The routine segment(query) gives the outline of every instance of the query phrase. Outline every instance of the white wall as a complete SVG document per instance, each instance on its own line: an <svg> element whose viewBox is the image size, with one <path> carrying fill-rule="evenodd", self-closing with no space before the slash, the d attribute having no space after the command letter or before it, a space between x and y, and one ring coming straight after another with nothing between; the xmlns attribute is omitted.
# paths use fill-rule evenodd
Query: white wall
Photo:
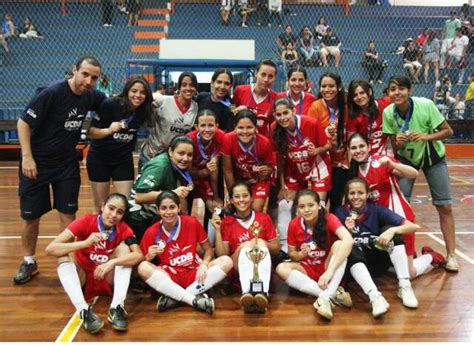
<svg viewBox="0 0 474 345"><path fill-rule="evenodd" d="M167 39L160 41L160 59L215 59L244 60L255 60L255 40L203 40Z"/></svg>
<svg viewBox="0 0 474 345"><path fill-rule="evenodd" d="M389 0L392 5L397 6L440 6L455 7L457 11L461 5L462 6L465 3L470 3L472 6L472 0L424 0L426 1L418 0Z"/></svg>

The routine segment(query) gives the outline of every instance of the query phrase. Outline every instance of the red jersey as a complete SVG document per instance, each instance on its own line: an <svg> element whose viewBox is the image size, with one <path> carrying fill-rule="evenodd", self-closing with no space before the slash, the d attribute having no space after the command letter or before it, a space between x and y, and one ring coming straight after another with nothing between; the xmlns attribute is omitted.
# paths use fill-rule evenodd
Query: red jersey
<svg viewBox="0 0 474 345"><path fill-rule="evenodd" d="M269 90L269 91L266 97L258 103L257 102L251 85L238 85L234 91L232 101L237 107L241 105L245 105L252 111L256 114L257 118L257 123L258 133L266 136L268 135L270 123L273 122L273 104L277 97L277 95L274 90Z"/></svg>
<svg viewBox="0 0 474 345"><path fill-rule="evenodd" d="M166 245L164 252L153 260L159 260L159 265L172 267L175 270L189 270L197 268L201 259L196 252L197 242L202 243L206 242L208 238L202 226L196 218L192 216L182 215L178 217L178 221L170 234L165 228L161 226L162 222L160 221L150 226L146 231L141 241L140 246L144 255L148 254L148 250L151 245L157 244L163 240Z"/></svg>
<svg viewBox="0 0 474 345"><path fill-rule="evenodd" d="M322 127L318 123L315 119L307 116L300 116L295 115L296 127L294 134L287 131L286 135L287 141L287 153L280 159L284 159L285 167L285 177L295 181L308 180L314 176L318 176L319 181L330 175L330 157L326 152L322 155L312 156L308 155L308 143L311 142L317 147L324 147L327 143L327 138ZM271 135L273 150L277 152L276 145L273 140L273 134L277 124L273 123L271 126Z"/></svg>
<svg viewBox="0 0 474 345"><path fill-rule="evenodd" d="M255 168L260 165L273 164L273 156L270 141L262 135L258 134L256 136L253 144L248 147L240 142L235 131L225 134L222 149L223 154L232 158L234 176L236 180L249 180L250 184L259 181L259 175Z"/></svg>
<svg viewBox="0 0 474 345"><path fill-rule="evenodd" d="M186 134L193 140L194 151L193 158L193 167L200 169L203 169L210 160L212 158L220 154L224 138L226 133L218 128L213 138L210 142L205 145L199 143L198 138L198 131L194 130Z"/></svg>
<svg viewBox="0 0 474 345"><path fill-rule="evenodd" d="M384 155L376 155L372 156L369 156L368 169L366 174L364 175L361 168L359 167L358 177L364 179L369 185L369 198L374 202L387 208L401 216L413 222L415 217L410 205L404 197L397 182L397 178L393 173L393 169L386 165L380 165L377 160ZM388 157L394 162L399 163L394 157Z"/></svg>
<svg viewBox="0 0 474 345"><path fill-rule="evenodd" d="M277 94L277 98L286 98L290 99L294 107L295 114L300 115L308 115L308 112L311 105L317 98L312 94L307 92L302 92L300 99L296 104L291 98L289 90L284 92L281 92Z"/></svg>
<svg viewBox="0 0 474 345"><path fill-rule="evenodd" d="M110 258L115 248L122 242L131 237L135 237L134 233L130 227L124 222L120 222L115 225L115 229L108 239L98 242L87 248L75 251L74 254L77 261L82 268L87 271L94 271L96 267L107 262ZM100 232L98 219L99 215L83 215L68 225L66 230L70 231L72 235L76 236L76 241L82 241L88 238L93 232Z"/></svg>
<svg viewBox="0 0 474 345"><path fill-rule="evenodd" d="M339 228L343 226L339 219L334 215L330 213L325 214L326 222L326 230L327 234L326 241L326 247L321 249L318 245L314 250L311 250L307 256L300 261L300 263L305 263L311 266L324 265L326 259L330 251L330 249L337 237L336 232ZM298 250L302 244L312 242L312 231L306 228L302 217L298 216L291 221L288 228L288 245L295 246Z"/></svg>
<svg viewBox="0 0 474 345"><path fill-rule="evenodd" d="M272 241L278 238L270 216L264 213L253 211L250 220L244 223L248 226L244 226L238 219L233 216L228 216L223 219L221 225L222 240L229 243L230 249L230 255L232 255L238 248L241 244L254 238L254 236L250 230L250 229L257 222L262 229L258 236L261 239L268 241Z"/></svg>
<svg viewBox="0 0 474 345"><path fill-rule="evenodd" d="M370 125L369 119L366 115L360 114L355 119L348 118L346 124L346 130L350 133L360 133L368 138L371 148L370 155L384 155L393 156L393 152L389 138L389 136L383 133L382 128L383 110L388 104L381 101L378 105L379 112L374 121Z"/></svg>

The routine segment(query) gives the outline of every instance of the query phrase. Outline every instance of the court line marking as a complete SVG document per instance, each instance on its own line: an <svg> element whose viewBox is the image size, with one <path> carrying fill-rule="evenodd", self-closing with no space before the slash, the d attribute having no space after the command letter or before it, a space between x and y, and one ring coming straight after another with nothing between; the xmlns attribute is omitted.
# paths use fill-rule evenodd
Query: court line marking
<svg viewBox="0 0 474 345"><path fill-rule="evenodd" d="M460 182L467 184L471 184L471 182L467 181L457 177L449 176L449 178L455 181Z"/></svg>
<svg viewBox="0 0 474 345"><path fill-rule="evenodd" d="M80 329L83 323L83 322L80 318L79 313L78 315L77 310L72 316L64 328L55 341L55 342L60 343L68 343L72 342ZM96 296L92 302L92 307L97 302L98 298L98 296Z"/></svg>
<svg viewBox="0 0 474 345"><path fill-rule="evenodd" d="M469 257L465 254L460 251L461 250L455 249L455 253L460 257L472 265L474 265L474 260ZM428 233L427 235L434 240L440 244L441 244L444 246L446 245L444 241L440 239L433 234Z"/></svg>

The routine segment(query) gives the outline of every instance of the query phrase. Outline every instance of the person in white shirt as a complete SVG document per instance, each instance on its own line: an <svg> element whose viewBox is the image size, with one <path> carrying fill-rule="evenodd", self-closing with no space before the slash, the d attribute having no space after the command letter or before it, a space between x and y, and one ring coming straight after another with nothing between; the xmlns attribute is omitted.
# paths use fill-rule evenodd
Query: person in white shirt
<svg viewBox="0 0 474 345"><path fill-rule="evenodd" d="M463 80L465 69L467 62L465 63L461 62L467 58L466 53L469 42L468 37L463 34L461 28L457 28L455 31L456 35L452 42L451 46L447 49L447 53L449 57L448 65L446 66L449 70L452 66L454 62L454 67L459 67L458 80L457 84L461 85Z"/></svg>

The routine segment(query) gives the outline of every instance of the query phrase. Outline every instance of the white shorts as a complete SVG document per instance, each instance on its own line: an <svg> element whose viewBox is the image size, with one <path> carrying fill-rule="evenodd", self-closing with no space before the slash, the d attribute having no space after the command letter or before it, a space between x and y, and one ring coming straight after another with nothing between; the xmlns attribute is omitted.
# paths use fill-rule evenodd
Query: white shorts
<svg viewBox="0 0 474 345"><path fill-rule="evenodd" d="M221 10L225 10L230 11L234 5L234 0L221 0Z"/></svg>

